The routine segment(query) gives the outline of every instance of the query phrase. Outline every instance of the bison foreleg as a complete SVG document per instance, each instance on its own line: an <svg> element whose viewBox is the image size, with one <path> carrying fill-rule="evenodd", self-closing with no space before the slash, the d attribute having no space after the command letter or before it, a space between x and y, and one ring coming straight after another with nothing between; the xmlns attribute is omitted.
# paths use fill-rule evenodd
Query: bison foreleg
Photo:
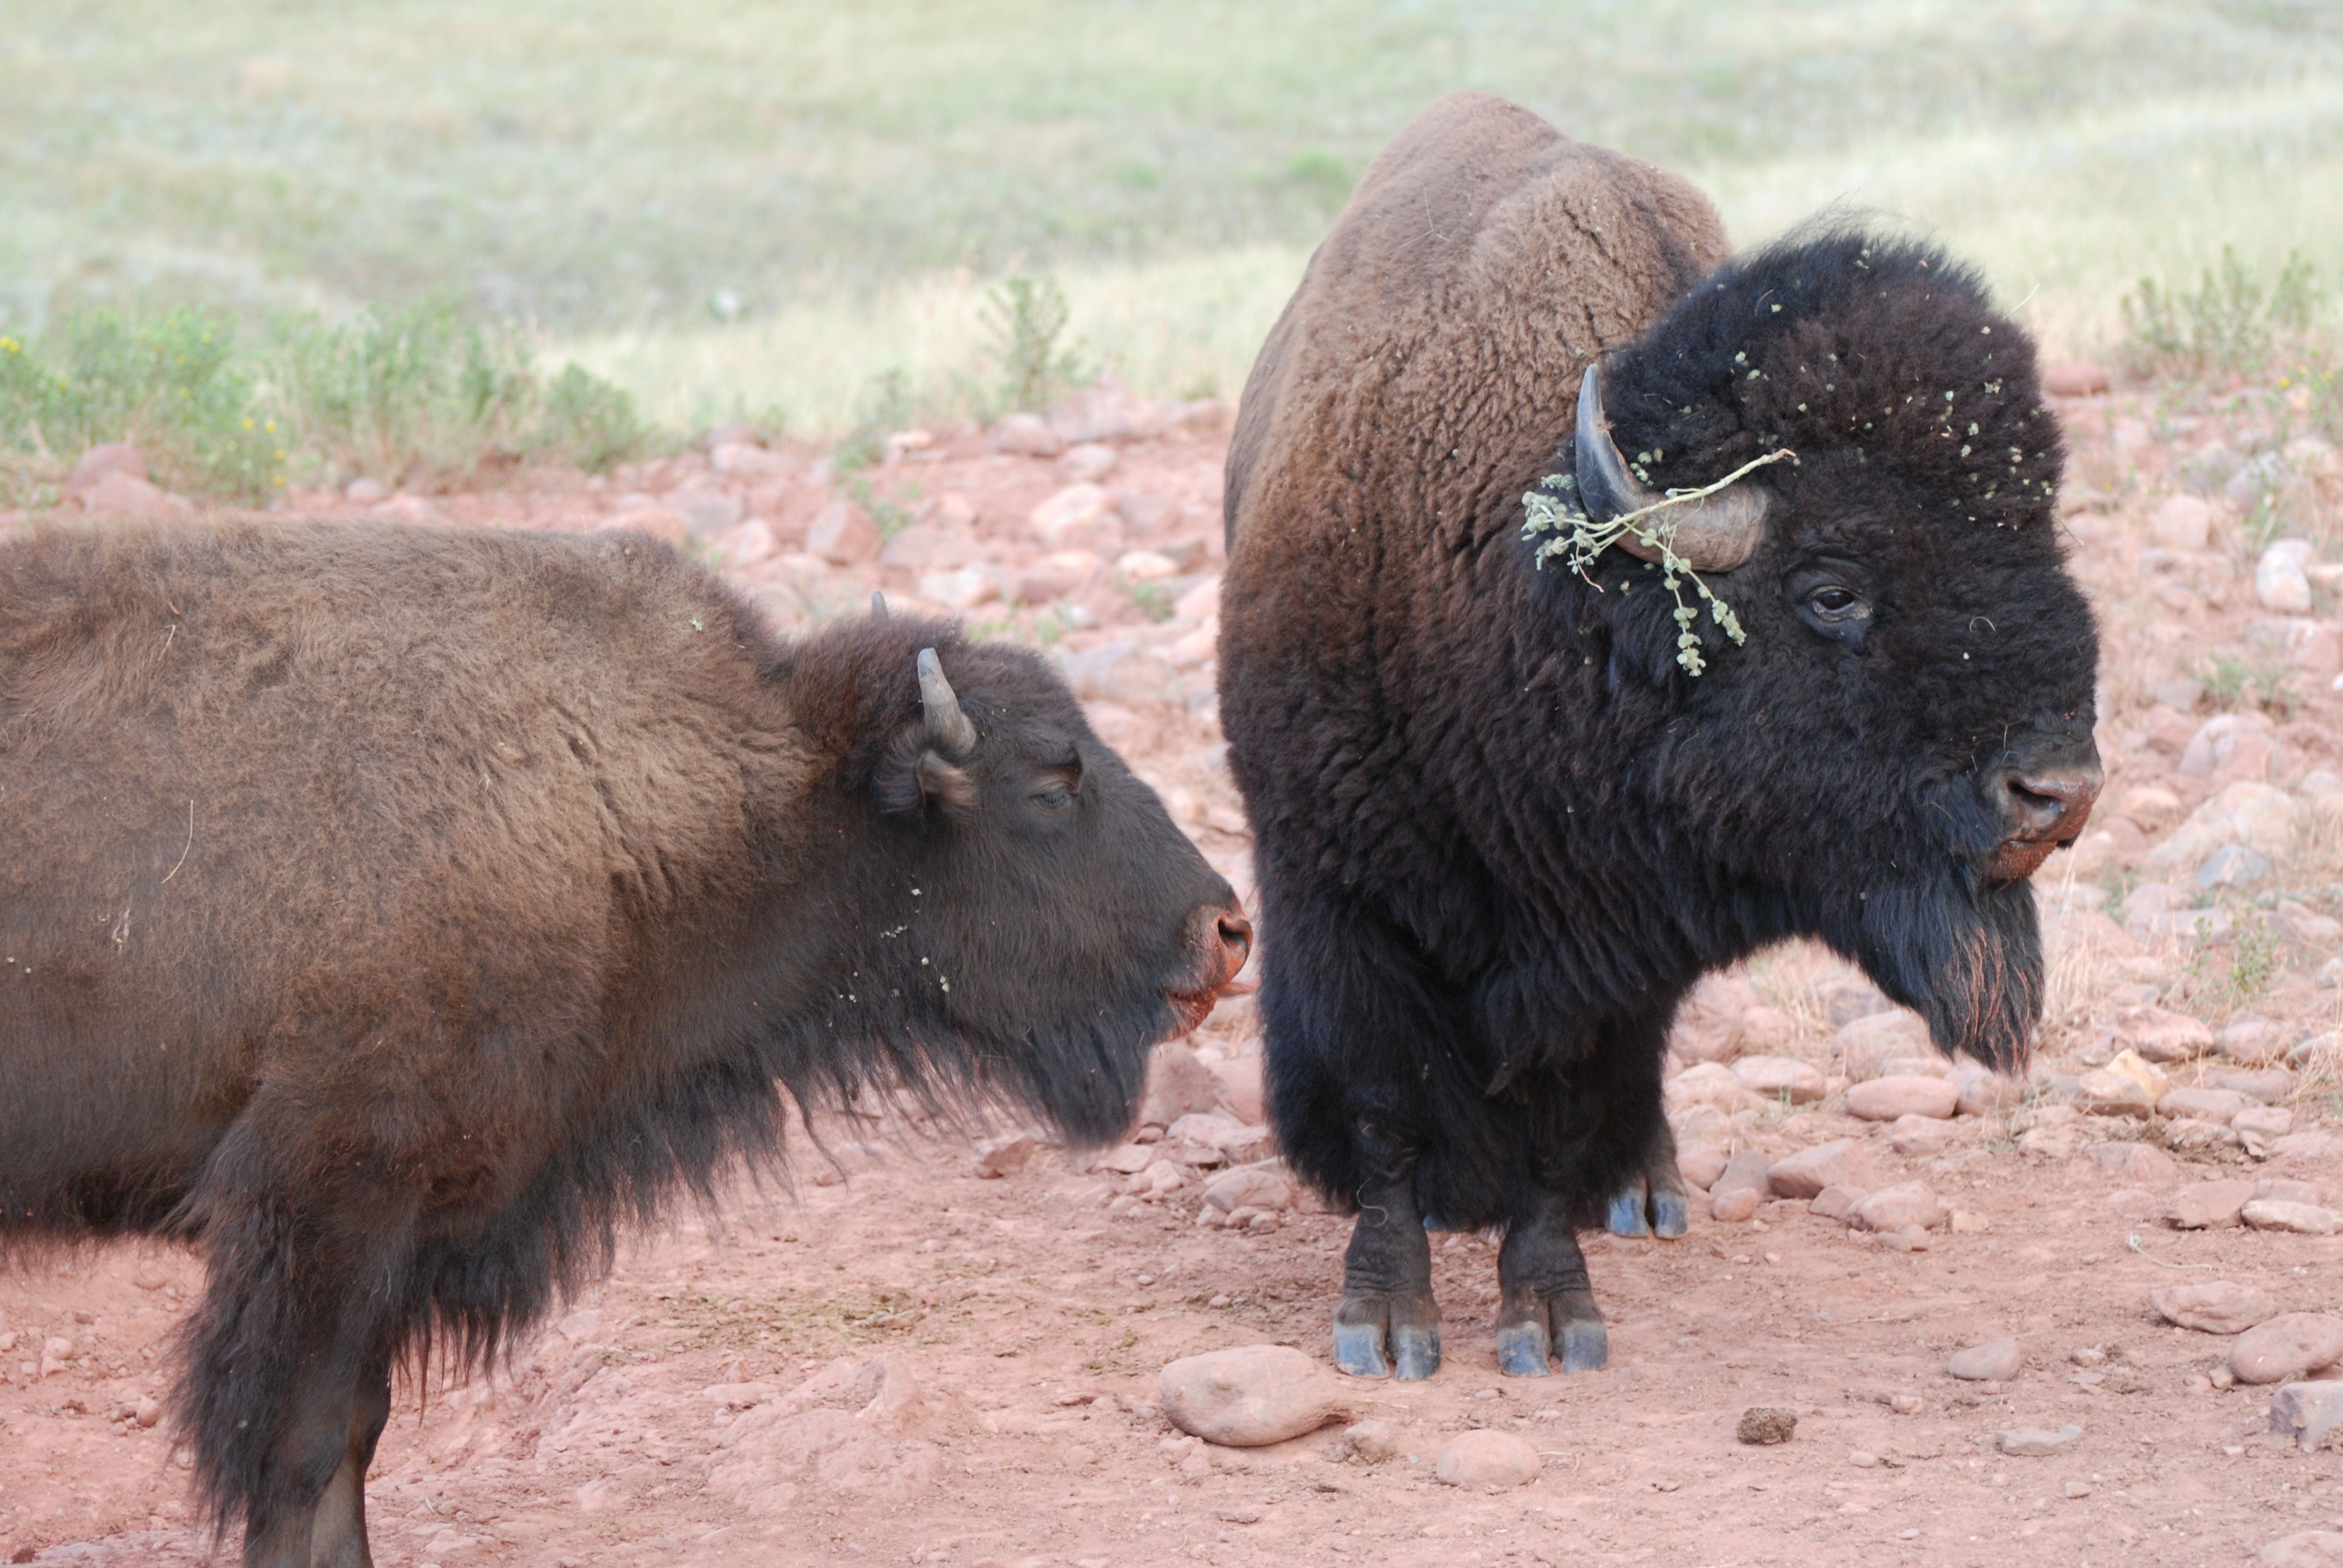
<svg viewBox="0 0 2343 1568"><path fill-rule="evenodd" d="M1624 1187L1612 1198L1605 1226L1614 1234L1633 1237L1655 1234L1665 1239L1680 1238L1688 1231L1689 1211L1687 1191L1677 1167L1675 1148L1672 1130L1662 1122L1644 1167L1631 1175Z"/></svg>
<svg viewBox="0 0 2343 1568"><path fill-rule="evenodd" d="M1355 1376L1417 1381L1433 1377L1441 1364L1440 1313L1432 1291L1430 1245L1413 1192L1412 1173L1361 1191L1361 1212L1347 1251L1343 1294L1334 1314L1334 1360L1339 1371Z"/></svg>
<svg viewBox="0 0 2343 1568"><path fill-rule="evenodd" d="M1593 1294L1585 1261L1563 1202L1550 1195L1541 1195L1534 1213L1509 1225L1499 1256L1501 1298L1496 1330L1499 1371L1507 1376L1544 1376L1549 1374L1548 1356L1558 1354L1564 1372L1599 1370L1608 1362L1607 1329Z"/></svg>

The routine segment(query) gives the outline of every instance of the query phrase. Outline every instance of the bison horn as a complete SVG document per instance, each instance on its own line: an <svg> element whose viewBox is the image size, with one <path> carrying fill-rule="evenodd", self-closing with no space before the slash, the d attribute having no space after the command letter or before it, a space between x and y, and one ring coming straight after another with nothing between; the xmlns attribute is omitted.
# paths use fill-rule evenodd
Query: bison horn
<svg viewBox="0 0 2343 1568"><path fill-rule="evenodd" d="M1650 522L1673 526L1671 543L1675 554L1696 570L1728 572L1747 562L1762 540L1769 494L1755 487L1738 487L1654 514ZM1666 498L1634 477L1612 437L1602 403L1599 365L1590 364L1584 374L1576 417L1574 478L1578 500L1591 520L1601 523L1659 504ZM1663 559L1662 552L1630 530L1616 542L1636 558L1655 562Z"/></svg>
<svg viewBox="0 0 2343 1568"><path fill-rule="evenodd" d="M926 723L940 749L953 759L964 758L974 749L977 738L972 725L943 672L934 648L921 649L917 658L917 668Z"/></svg>
<svg viewBox="0 0 2343 1568"><path fill-rule="evenodd" d="M871 597L870 613L873 618L887 618L890 613L882 591L874 591Z"/></svg>

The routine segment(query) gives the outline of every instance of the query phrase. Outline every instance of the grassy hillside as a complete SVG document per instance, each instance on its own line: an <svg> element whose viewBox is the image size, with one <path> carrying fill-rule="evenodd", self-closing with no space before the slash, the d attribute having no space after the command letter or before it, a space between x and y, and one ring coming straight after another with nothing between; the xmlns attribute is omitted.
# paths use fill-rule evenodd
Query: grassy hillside
<svg viewBox="0 0 2343 1568"><path fill-rule="evenodd" d="M1848 0L1842 4L1308 0L1275 9L1192 0L873 0L858 6L681 0L651 9L604 0L13 0L0 60L0 330L27 337L73 305L226 304L246 313L436 298L530 324L676 423L773 406L800 428L838 428L870 375L900 367L930 406L951 407L982 360L975 310L986 284L1011 267L1058 270L1090 352L1152 390L1233 389L1302 259L1376 147L1427 100L1465 87L1511 95L1571 130L1687 171L1715 191L1745 243L1841 198L1900 212L1976 256L2052 338L2084 348L2107 333L2119 290L2140 272L2192 277L2227 242L2265 276L2298 247L2332 279L2343 263L2343 15L2331 5L2117 0Z"/></svg>

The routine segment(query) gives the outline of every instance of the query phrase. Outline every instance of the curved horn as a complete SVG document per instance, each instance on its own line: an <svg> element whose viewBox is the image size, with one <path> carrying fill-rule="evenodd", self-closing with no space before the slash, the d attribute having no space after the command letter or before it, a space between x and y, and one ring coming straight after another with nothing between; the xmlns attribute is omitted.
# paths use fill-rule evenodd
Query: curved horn
<svg viewBox="0 0 2343 1568"><path fill-rule="evenodd" d="M977 739L974 729L940 668L935 648L922 648L917 658L917 668L926 723L941 750L957 760L973 751Z"/></svg>
<svg viewBox="0 0 2343 1568"><path fill-rule="evenodd" d="M1744 485L1654 514L1648 521L1656 526L1672 526L1671 542L1676 554L1696 570L1727 572L1747 562L1761 543L1771 494L1763 488ZM1602 403L1599 365L1590 364L1584 374L1576 417L1574 476L1577 496L1590 518L1599 523L1658 504L1665 498L1634 477L1612 437ZM1641 560L1659 562L1663 553L1630 531L1616 541L1619 547Z"/></svg>
<svg viewBox="0 0 2343 1568"><path fill-rule="evenodd" d="M886 618L889 615L889 609L882 591L874 591L871 597L870 612L873 618Z"/></svg>

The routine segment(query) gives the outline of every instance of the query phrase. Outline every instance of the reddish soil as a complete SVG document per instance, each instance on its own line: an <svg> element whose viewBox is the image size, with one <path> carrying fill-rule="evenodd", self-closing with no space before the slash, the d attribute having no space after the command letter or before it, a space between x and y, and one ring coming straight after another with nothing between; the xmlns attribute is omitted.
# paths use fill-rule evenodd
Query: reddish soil
<svg viewBox="0 0 2343 1568"><path fill-rule="evenodd" d="M1834 1137L1865 1139L1885 1181L1919 1177L1983 1228L1936 1232L1916 1251L1782 1201L1673 1242L1592 1238L1587 1251L1613 1334L1609 1371L1519 1382L1493 1374L1494 1247L1475 1235L1434 1243L1448 1360L1428 1384L1353 1383L1354 1414L1395 1424L1402 1453L1376 1463L1352 1455L1341 1422L1270 1450L1205 1450L1163 1421L1155 1374L1168 1360L1216 1346L1282 1342L1323 1357L1348 1222L1305 1210L1244 1234L1203 1226L1193 1177L1158 1201L1117 1201L1136 1182L1052 1149L1002 1179L980 1179L967 1138L876 1111L824 1124L835 1167L801 1140L794 1191L741 1187L718 1216L684 1216L487 1380L405 1386L369 1488L377 1563L419 1564L1151 1563L2233 1563L2295 1531L2343 1529L2343 1453L2304 1454L2266 1430L2268 1390L2209 1386L2230 1341L2164 1323L2148 1292L2173 1281L2237 1280L2303 1312L2343 1308L2343 1237L2167 1228L2163 1196L2207 1174L2300 1180L2343 1201L2339 1131L2331 1054L2298 1060L2293 1143L2261 1161L2232 1148L2161 1151L2120 1174L2053 1142L2021 1152L2009 1113L1963 1117L1932 1154L1896 1154L1887 1127L1843 1115L1841 1101L1742 1109L1730 1137L1777 1155ZM142 1426L201 1261L158 1247L126 1247L45 1261L0 1282L0 1559L92 1565L233 1562L196 1526L167 1424ZM1243 822L1216 747L1208 633L1222 433L1131 445L1106 483L1130 521L1064 596L1098 623L1062 635L1101 725L1250 897ZM2142 406L2101 399L2066 408L2078 445L2078 567L2108 623L2108 814L2143 785L2170 790L2177 809L2041 874L2040 884L2131 887L2154 844L2220 782L2177 772L2177 745L2150 691L2213 650L2254 644L2250 557L2239 587L2234 538L2173 566L2140 559L2166 468L2189 447ZM991 561L1011 580L1045 552L1025 518L1066 481L1049 460L996 456L970 431L871 474L873 495L974 513L964 530L931 524L892 565L837 568L790 551L830 494L800 453L723 478L695 455L591 489L582 481L387 503L393 512L546 528L602 526L630 491L660 499L634 515L679 532L678 485L733 493L774 536L727 535L784 621L918 591L923 571ZM2243 1005L2297 1039L2343 1020L2318 927L2242 979L2229 939L2202 949L2068 902L2040 1067L2074 1075L2144 994L2220 1027ZM1808 950L1785 950L1747 970L1779 1036L1766 1049L1842 1070L1818 984L1838 971ZM1436 1483L1433 1463L1450 1434L1483 1425L1523 1432L1545 1457L1534 1483L1477 1493ZM2343 737L2325 674L2314 674L2262 775L2289 789ZM2270 884L2326 910L2337 855L2316 826L2277 861ZM1198 1040L1247 1111L1242 1064L1258 1046L1242 1006L1224 1009ZM1947 1378L1949 1352L2006 1334L2020 1342L2023 1370L1999 1384ZM2005 1428L2080 1426L2071 1452L2004 1458ZM1794 1408L1795 1437L1774 1448L1735 1442L1743 1410ZM969 618L1041 636L1079 616L989 602ZM1147 546L1182 568L1134 594L1115 559ZM2087 1117L2091 1140L2156 1143L2162 1123ZM2229 1065L2211 1059L2168 1069L2184 1084ZM312 495L300 509L342 516L364 508Z"/></svg>

